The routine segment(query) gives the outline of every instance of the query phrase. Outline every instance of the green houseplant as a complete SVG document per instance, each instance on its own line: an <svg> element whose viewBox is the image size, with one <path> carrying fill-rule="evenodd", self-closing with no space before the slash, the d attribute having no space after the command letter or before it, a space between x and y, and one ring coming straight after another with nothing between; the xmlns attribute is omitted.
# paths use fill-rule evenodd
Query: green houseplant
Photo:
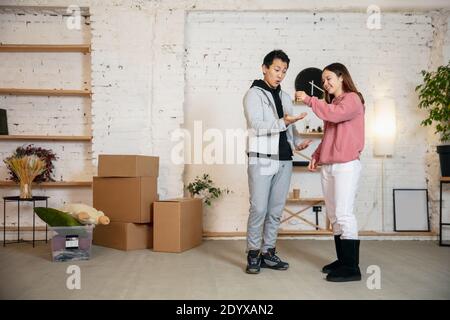
<svg viewBox="0 0 450 320"><path fill-rule="evenodd" d="M204 174L200 177L197 175L194 181L188 184L187 189L192 197L196 196L203 199L203 202L209 206L211 206L213 200L219 198L223 194L229 194L231 191L225 188L226 189L215 187L213 182L209 174Z"/></svg>
<svg viewBox="0 0 450 320"><path fill-rule="evenodd" d="M436 124L436 134L440 134L440 142L444 144L437 146L437 152L439 153L442 176L450 176L450 145L446 142L450 142L450 60L447 65L438 67L435 72L422 71L423 83L416 87L416 91L419 95L419 108L428 110L428 117L420 123L425 126Z"/></svg>

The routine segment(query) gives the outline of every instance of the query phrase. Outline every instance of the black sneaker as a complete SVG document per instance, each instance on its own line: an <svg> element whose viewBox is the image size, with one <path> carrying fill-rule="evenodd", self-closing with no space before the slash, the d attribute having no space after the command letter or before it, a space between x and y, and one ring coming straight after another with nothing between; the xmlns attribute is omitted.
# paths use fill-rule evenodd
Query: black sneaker
<svg viewBox="0 0 450 320"><path fill-rule="evenodd" d="M276 255L275 248L269 248L267 252L262 254L262 258L261 265L262 268L269 268L277 270L286 270L289 268L289 264L286 262L284 262Z"/></svg>
<svg viewBox="0 0 450 320"><path fill-rule="evenodd" d="M260 272L261 260L260 250L249 250L248 252L247 259L247 263L246 272L250 274L257 274Z"/></svg>

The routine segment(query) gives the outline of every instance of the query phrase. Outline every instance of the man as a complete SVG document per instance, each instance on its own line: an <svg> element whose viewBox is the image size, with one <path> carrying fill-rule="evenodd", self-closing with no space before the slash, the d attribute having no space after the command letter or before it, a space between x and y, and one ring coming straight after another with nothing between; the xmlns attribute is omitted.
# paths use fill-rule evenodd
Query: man
<svg viewBox="0 0 450 320"><path fill-rule="evenodd" d="M281 50L274 50L265 56L262 67L263 80L255 80L244 98L244 109L249 135L247 150L249 156L248 173L248 178L250 197L250 210L247 229L247 273L255 274L259 273L261 267L282 270L288 269L289 264L281 260L276 254L275 247L278 230L282 213L290 186L290 182L292 171L292 160L293 150L303 150L310 144L311 139L300 143L293 123L304 118L306 113L294 116L291 96L281 90L280 84L285 77L290 61L287 55Z"/></svg>

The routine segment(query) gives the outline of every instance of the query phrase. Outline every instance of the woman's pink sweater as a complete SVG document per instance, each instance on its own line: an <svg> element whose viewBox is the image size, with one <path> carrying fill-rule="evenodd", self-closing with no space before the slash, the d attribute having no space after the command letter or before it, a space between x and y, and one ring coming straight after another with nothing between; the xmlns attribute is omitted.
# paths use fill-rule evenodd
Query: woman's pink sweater
<svg viewBox="0 0 450 320"><path fill-rule="evenodd" d="M342 94L338 97L334 98L331 104L327 104L326 102L315 97L307 97L304 102L311 107L313 111L320 119L324 120L324 137L312 156L318 164L325 164L342 163L358 159L364 147L364 116L365 108L358 95L352 92Z"/></svg>

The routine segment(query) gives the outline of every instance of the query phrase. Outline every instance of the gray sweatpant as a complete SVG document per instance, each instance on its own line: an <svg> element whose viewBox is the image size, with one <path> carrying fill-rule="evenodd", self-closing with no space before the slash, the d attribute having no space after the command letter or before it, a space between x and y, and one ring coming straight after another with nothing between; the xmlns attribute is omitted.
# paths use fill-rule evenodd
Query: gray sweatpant
<svg viewBox="0 0 450 320"><path fill-rule="evenodd" d="M260 250L266 253L268 248L274 248L276 243L277 235L281 217L289 190L292 171L292 161L280 161L261 158L250 158L248 168L248 178L250 197L250 206L247 230L247 250Z"/></svg>

